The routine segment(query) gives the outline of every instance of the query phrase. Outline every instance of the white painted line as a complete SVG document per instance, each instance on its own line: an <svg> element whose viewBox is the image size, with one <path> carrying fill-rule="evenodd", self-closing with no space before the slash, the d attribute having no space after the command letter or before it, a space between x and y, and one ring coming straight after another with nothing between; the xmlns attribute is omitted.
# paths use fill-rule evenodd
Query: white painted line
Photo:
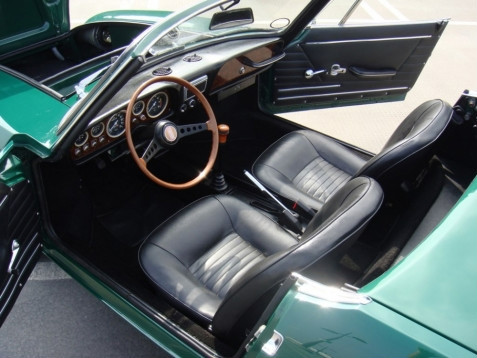
<svg viewBox="0 0 477 358"><path fill-rule="evenodd" d="M391 12L398 20L403 21L408 21L409 19L397 9L393 6L386 0L379 0L379 2Z"/></svg>
<svg viewBox="0 0 477 358"><path fill-rule="evenodd" d="M455 21L451 20L449 23L449 24L463 26L477 26L477 22L471 21Z"/></svg>
<svg viewBox="0 0 477 358"><path fill-rule="evenodd" d="M363 1L360 5L373 19L374 20L382 21L385 19L377 12L365 1Z"/></svg>

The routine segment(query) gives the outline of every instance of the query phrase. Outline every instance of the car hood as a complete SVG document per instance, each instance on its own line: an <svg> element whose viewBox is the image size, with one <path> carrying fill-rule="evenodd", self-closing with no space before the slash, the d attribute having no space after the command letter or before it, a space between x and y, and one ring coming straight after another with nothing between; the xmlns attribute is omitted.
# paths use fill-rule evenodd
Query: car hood
<svg viewBox="0 0 477 358"><path fill-rule="evenodd" d="M60 36L69 30L68 0L23 0L19 1L0 1L0 56L41 42L47 40Z"/></svg>

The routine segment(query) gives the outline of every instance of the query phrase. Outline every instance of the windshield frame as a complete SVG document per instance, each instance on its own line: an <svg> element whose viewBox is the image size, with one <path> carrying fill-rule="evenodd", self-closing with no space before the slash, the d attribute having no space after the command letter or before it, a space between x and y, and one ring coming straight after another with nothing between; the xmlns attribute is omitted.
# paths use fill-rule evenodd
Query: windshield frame
<svg viewBox="0 0 477 358"><path fill-rule="evenodd" d="M207 1L197 4L181 14L180 18L175 16L176 12L171 14L158 23L152 26L151 33L155 33L155 38L143 41L141 47L136 50L134 54L148 58L160 56L173 51L185 50L196 47L225 38L230 39L247 36L280 36L290 28L303 14L303 10L308 8L317 1L311 0L302 0L304 6L292 16L281 16L280 10L276 16L262 14L250 22L242 25L224 27L215 29L211 28L210 23L214 16L221 13L251 9L246 2L238 0L222 0L218 1ZM155 28L161 28L161 33L157 34ZM174 33L178 33L178 39L172 37ZM181 37L189 30L189 36ZM238 4L246 6L236 9ZM256 17L257 8L252 16ZM263 6L262 13L267 7ZM168 21L173 19L176 21Z"/></svg>

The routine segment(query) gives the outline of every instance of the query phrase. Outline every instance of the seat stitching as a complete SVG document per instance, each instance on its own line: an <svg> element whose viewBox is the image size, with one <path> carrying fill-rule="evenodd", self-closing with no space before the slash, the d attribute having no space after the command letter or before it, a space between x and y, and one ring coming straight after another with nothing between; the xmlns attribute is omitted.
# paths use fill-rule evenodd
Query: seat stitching
<svg viewBox="0 0 477 358"><path fill-rule="evenodd" d="M352 176L350 176L343 172L337 172L338 176L332 180L332 182L327 185L325 189L324 189L319 197L321 199L322 197L325 202L327 198L328 198L337 190L343 186L343 184ZM338 184L334 185L333 189L328 193L327 192L330 187L337 182L339 180ZM345 176L345 179L340 177Z"/></svg>
<svg viewBox="0 0 477 358"><path fill-rule="evenodd" d="M211 257L216 255L219 251L221 251L232 244L239 236L236 233L236 237L235 237L221 245L223 242L215 246L219 246L218 250L213 250L215 251L211 252L214 248L214 247L208 252L197 260L194 263L191 267L197 263L198 263L198 269L195 274L200 270L204 270L205 271L199 274L201 275L197 278L202 281L206 281L207 279L203 280L203 276L210 271L206 270L205 269L204 267L206 263ZM219 257L217 260L212 263L212 265L217 264L219 264L225 259L226 255ZM234 250L238 248L240 246L236 246L231 249ZM220 269L225 263L220 266L221 267L219 267L215 269Z"/></svg>
<svg viewBox="0 0 477 358"><path fill-rule="evenodd" d="M250 267L252 267L262 260L263 256L259 254L251 260L237 272L235 273L233 278L235 279L236 277L240 275L244 272L248 271ZM219 297L223 297L228 291L232 286L233 282L232 278L231 280L226 281L218 290L217 294Z"/></svg>
<svg viewBox="0 0 477 358"><path fill-rule="evenodd" d="M212 290L218 294L223 288L227 284L232 282L235 277L239 274L244 271L245 268L249 266L249 264L261 256L262 256L259 251L255 249L256 250L252 250L244 257L241 259L243 260L248 257L255 254L255 256L251 257L246 263L244 262L240 262L240 266L236 264L236 270L234 273L232 270L224 272L216 280L214 285L212 285ZM222 277L229 273L233 273L229 280L220 284L220 281ZM216 288L216 286L218 283L220 287Z"/></svg>
<svg viewBox="0 0 477 358"><path fill-rule="evenodd" d="M226 254L217 260L216 262L212 263L212 265L217 264L221 265L212 269L214 270L212 271L207 271L202 275L201 280L207 287L210 281L210 280L214 278L217 274L221 275L222 268L227 265L230 261L230 258L234 255L239 254L248 248L245 242L246 241L241 240L240 245L236 246ZM203 280L202 281L202 277L208 272L210 272L210 276ZM245 246L244 248L240 248L240 246Z"/></svg>
<svg viewBox="0 0 477 358"><path fill-rule="evenodd" d="M341 176L345 175L345 178L342 179L339 184L334 187L328 195L327 198L331 197L334 193L342 187L343 187L346 182L352 177L350 176L345 173L341 173L340 175L335 181L339 179Z"/></svg>

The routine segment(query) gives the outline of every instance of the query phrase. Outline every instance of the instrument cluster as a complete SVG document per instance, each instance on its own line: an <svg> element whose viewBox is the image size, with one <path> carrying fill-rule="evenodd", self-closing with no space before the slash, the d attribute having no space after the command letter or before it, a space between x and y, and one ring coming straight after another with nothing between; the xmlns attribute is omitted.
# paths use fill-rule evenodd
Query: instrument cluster
<svg viewBox="0 0 477 358"><path fill-rule="evenodd" d="M118 110L114 113L104 117L90 125L85 132L79 135L71 149L71 157L75 160L79 160L108 147L111 144L125 138L125 128L126 108ZM167 115L171 112L170 97L167 90L161 90L138 100L133 106L131 124L133 128L141 123L145 123L152 122L163 116Z"/></svg>

